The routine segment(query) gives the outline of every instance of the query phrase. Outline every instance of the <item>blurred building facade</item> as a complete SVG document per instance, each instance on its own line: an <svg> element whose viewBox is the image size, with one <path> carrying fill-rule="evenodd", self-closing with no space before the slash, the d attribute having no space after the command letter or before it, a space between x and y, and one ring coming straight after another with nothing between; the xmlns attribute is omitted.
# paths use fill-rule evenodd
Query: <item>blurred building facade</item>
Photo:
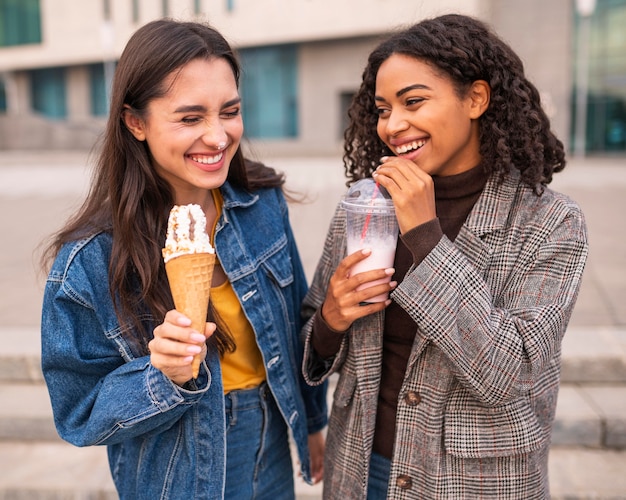
<svg viewBox="0 0 626 500"><path fill-rule="evenodd" d="M575 0L333 0L80 0L0 0L0 149L90 149L102 131L107 113L107 93L116 61L131 33L148 21L162 17L202 20L211 23L239 50L244 71L241 86L246 134L250 145L262 155L323 155L340 153L348 103L358 87L368 53L387 32L442 13L457 12L476 16L488 22L522 56L527 73L540 91L546 109L560 138L572 149L575 138L576 108L581 59L580 31L585 19L590 27L585 47L585 147L586 152L626 154L626 29L626 0L597 0L590 16L581 16Z"/></svg>

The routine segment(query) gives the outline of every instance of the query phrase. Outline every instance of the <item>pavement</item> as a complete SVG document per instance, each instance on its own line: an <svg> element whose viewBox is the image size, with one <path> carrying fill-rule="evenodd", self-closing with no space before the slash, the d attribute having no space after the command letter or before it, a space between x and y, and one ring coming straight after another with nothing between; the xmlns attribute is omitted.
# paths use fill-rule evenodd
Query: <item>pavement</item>
<svg viewBox="0 0 626 500"><path fill-rule="evenodd" d="M45 275L40 271L41 244L78 206L87 189L90 174L87 152L52 151L40 153L0 151L0 226L3 235L0 256L0 472L0 499L59 499L116 498L108 470L104 447L76 448L60 441L52 425L50 405L39 367L39 319ZM563 342L562 379L550 457L551 492L554 500L592 499L597 500L626 500L626 326L626 226L621 218L626 211L626 157L573 159L563 173L557 174L551 187L567 194L580 204L586 217L590 241L590 253L579 298ZM289 187L301 201L290 205L292 223L308 278L312 276L332 213L346 186L340 158L273 158L266 161L286 173ZM296 479L298 500L321 499L321 486L310 487Z"/></svg>

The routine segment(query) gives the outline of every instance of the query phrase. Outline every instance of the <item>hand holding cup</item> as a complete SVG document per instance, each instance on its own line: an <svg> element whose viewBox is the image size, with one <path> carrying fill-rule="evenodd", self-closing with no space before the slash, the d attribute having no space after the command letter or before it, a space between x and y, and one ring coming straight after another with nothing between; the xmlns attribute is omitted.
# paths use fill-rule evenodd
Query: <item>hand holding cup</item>
<svg viewBox="0 0 626 500"><path fill-rule="evenodd" d="M342 201L342 206L346 209L347 249L348 256L356 251L368 249L371 253L366 258L355 263L351 269L350 274L354 275L376 269L388 269L393 267L395 256L398 234L398 225L392 200L388 193L370 178L357 181L350 189ZM391 278L391 274L382 278L364 283L359 289L370 287L382 283L388 283ZM387 300L389 293L382 293L376 296L368 298L367 302L383 302Z"/></svg>

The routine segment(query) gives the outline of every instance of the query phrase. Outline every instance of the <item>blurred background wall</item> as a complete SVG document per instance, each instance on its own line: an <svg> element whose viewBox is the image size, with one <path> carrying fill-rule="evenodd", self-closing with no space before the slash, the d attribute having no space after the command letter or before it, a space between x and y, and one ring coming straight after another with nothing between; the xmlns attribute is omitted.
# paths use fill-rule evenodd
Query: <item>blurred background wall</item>
<svg viewBox="0 0 626 500"><path fill-rule="evenodd" d="M347 108L359 83L368 53L389 30L416 22L423 18L451 12L471 14L491 24L500 35L509 42L523 59L528 74L540 91L546 109L561 140L576 154L626 155L626 0L353 0L80 0L0 0L0 150L90 149L103 129L108 107L108 90L116 61L131 33L148 21L162 17L207 21L221 31L240 52L244 71L241 87L246 134L252 151L271 156L335 155L340 153Z"/></svg>

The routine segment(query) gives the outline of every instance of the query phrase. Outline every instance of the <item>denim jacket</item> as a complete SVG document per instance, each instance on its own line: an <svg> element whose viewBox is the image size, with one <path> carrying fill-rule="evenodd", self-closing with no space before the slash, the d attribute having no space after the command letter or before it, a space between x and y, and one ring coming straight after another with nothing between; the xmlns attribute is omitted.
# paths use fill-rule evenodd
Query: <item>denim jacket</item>
<svg viewBox="0 0 626 500"><path fill-rule="evenodd" d="M64 246L54 262L46 284L42 318L42 366L51 399L56 427L62 438L78 446L107 445L111 472L121 499L213 499L223 497L225 470L225 434L224 401L219 358L215 352L209 352L193 387L179 387L151 365L147 347L125 334L117 319L109 292L108 270L112 241L111 234L101 233ZM290 429L297 448L303 477L310 482L307 435L322 429L327 423L325 387L315 388L306 385L300 373L302 354L300 305L307 290L306 281L289 222L286 202L279 189L265 189L250 193L226 183L221 189L224 200L223 211L216 228L215 245L218 257L253 327L265 364L268 384ZM142 318L151 331L160 322L147 316Z"/></svg>

